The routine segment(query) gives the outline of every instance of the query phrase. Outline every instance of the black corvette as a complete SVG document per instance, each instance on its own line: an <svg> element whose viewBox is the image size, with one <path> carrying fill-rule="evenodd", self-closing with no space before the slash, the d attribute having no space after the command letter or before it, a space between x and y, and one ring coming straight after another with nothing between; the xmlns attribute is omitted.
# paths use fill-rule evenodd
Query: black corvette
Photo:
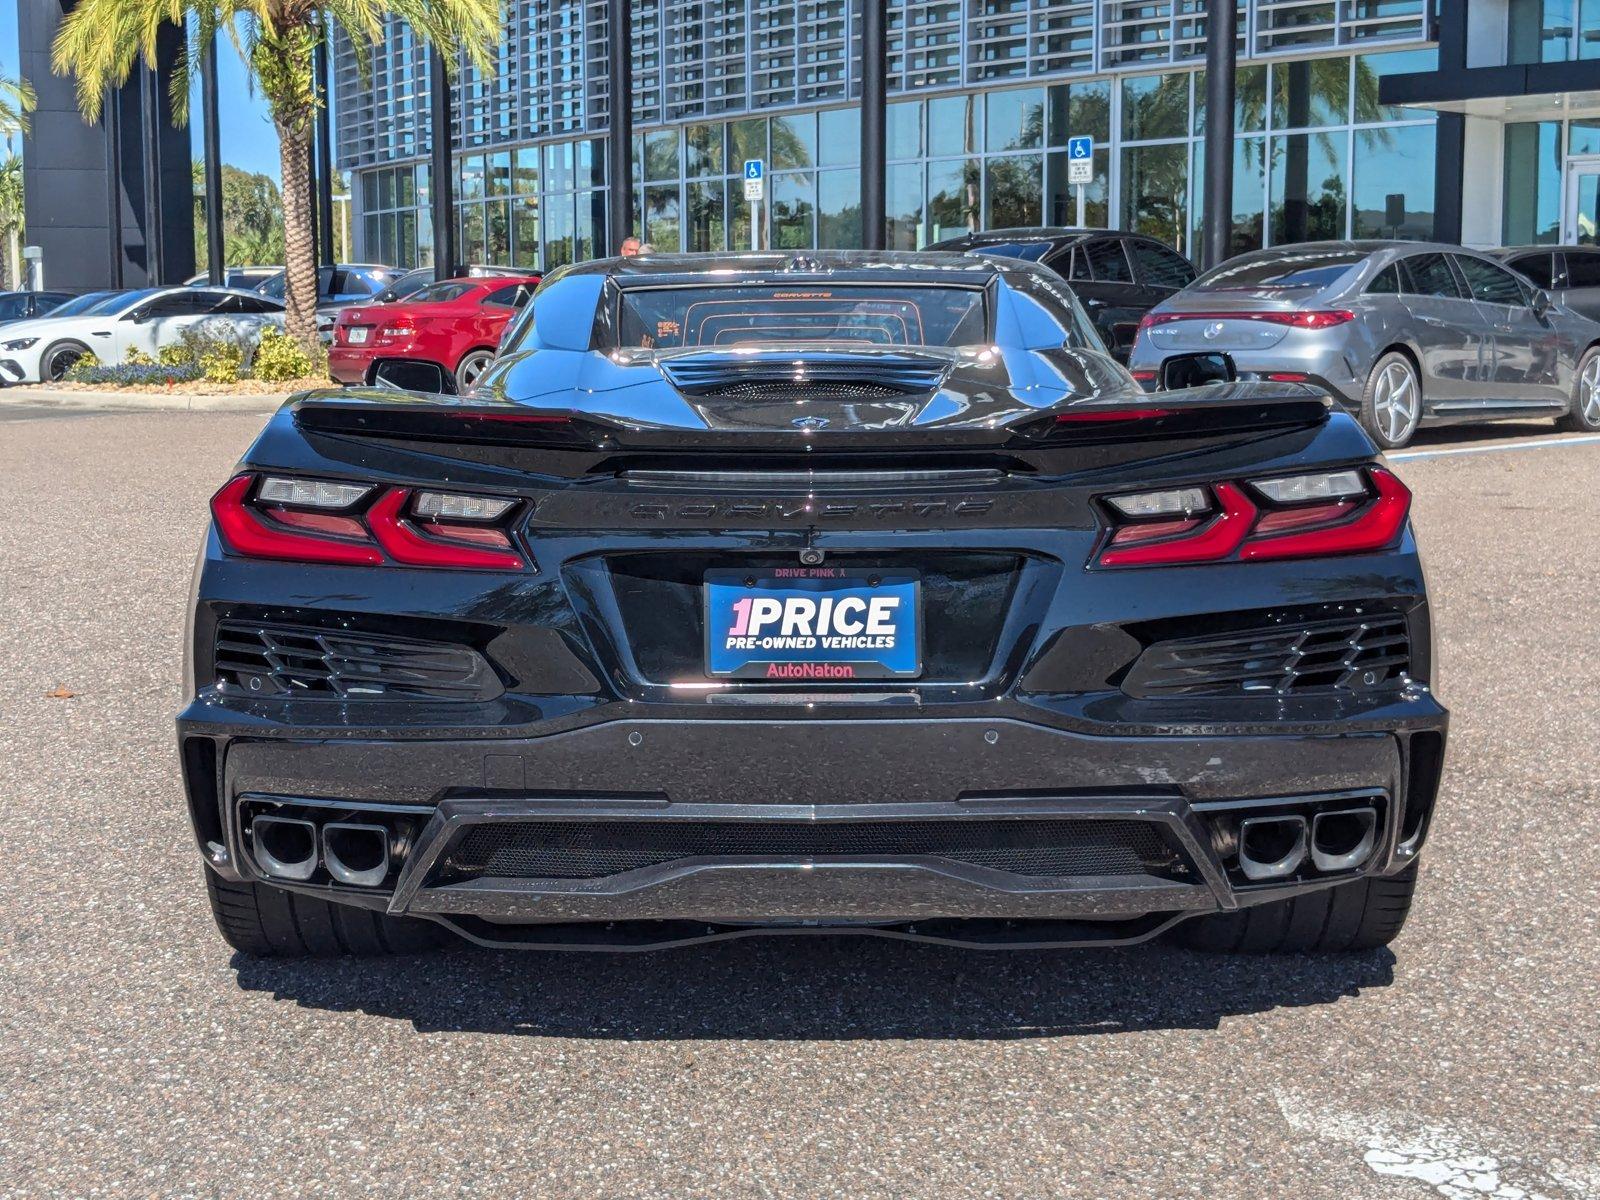
<svg viewBox="0 0 1600 1200"><path fill-rule="evenodd" d="M1434 696L1430 615L1404 488L1354 421L1303 386L1229 383L1146 395L1105 352L1081 310L1047 269L951 255L754 255L599 262L551 274L470 397L384 389L302 394L281 409L217 495L195 585L180 747L187 797L218 925L232 946L254 954L357 953L420 947L449 932L492 946L650 948L754 933L840 931L983 946L1059 946L1141 941L1170 930L1195 946L1234 950L1343 950L1387 943L1405 920L1442 765L1447 715Z"/></svg>

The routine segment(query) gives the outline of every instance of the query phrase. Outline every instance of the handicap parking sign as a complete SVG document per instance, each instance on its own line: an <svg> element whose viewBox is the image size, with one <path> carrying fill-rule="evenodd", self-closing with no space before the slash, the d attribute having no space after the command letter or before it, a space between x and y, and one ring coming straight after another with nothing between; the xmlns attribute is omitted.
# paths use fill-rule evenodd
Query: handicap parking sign
<svg viewBox="0 0 1600 1200"><path fill-rule="evenodd" d="M744 179L758 181L764 178L764 160L744 160Z"/></svg>
<svg viewBox="0 0 1600 1200"><path fill-rule="evenodd" d="M1088 136L1075 136L1068 139L1068 161L1092 161L1092 138Z"/></svg>

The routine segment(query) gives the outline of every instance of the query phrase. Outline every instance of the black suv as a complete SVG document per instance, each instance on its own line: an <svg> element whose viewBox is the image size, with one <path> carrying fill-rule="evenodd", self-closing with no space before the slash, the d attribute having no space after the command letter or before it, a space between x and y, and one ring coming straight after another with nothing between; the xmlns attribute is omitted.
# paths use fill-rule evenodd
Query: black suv
<svg viewBox="0 0 1600 1200"><path fill-rule="evenodd" d="M973 233L939 243L931 249L980 252L1041 262L1071 282L1072 290L1088 312L1108 350L1121 362L1126 363L1139 323L1145 313L1196 279L1195 267L1179 253L1152 237L1127 232L1062 228L1011 228Z"/></svg>

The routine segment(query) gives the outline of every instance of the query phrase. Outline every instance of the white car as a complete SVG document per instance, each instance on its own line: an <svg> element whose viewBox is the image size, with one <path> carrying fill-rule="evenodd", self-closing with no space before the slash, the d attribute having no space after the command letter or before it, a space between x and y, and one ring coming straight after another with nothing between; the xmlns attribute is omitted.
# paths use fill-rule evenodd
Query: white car
<svg viewBox="0 0 1600 1200"><path fill-rule="evenodd" d="M224 288L198 288L185 286L116 292L68 316L54 315L12 323L0 330L0 378L6 385L59 381L84 354L91 353L103 364L119 364L134 349L153 359L161 348L178 342L187 330L210 331L254 340L265 325L284 326L283 304L253 291Z"/></svg>

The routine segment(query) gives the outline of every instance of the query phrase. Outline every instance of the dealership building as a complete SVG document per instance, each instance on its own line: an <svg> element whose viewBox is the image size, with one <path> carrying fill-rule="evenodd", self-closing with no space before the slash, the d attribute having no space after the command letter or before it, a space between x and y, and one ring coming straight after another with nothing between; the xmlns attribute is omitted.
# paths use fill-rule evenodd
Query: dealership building
<svg viewBox="0 0 1600 1200"><path fill-rule="evenodd" d="M1239 5L1230 235L1232 250L1338 236L1430 238L1481 245L1600 240L1600 0L1249 0ZM1206 0L889 0L886 201L889 245L911 249L978 228L1076 223L1081 196L1069 173L1068 138L1092 139L1092 173L1081 194L1085 223L1150 232L1197 259L1204 214ZM788 249L861 245L862 0L631 0L634 215L657 250L745 249L753 243ZM497 71L481 76L464 62L453 83L452 183L460 260L546 267L608 253L609 0L509 0ZM165 85L182 39L174 29L169 57L123 87L99 126L82 125L70 81L49 72L49 49L65 0L18 0L22 71L39 89L39 110L23 146L28 228L59 286L93 288L184 277L193 268L188 133L174 126ZM432 262L429 55L403 23L391 22L364 73L347 43L335 46L333 157L353 175L356 257L404 265ZM765 164L765 198L746 203L743 163Z"/></svg>
<svg viewBox="0 0 1600 1200"><path fill-rule="evenodd" d="M1093 138L1093 181L1083 189L1087 224L1143 230L1192 254L1202 222L1205 5L1197 0L894 0L889 7L888 244L912 249L971 229L1076 222L1078 197L1068 179L1067 138ZM756 213L764 245L785 249L860 245L860 14L851 0L634 0L632 29L636 218L656 250L749 249L752 209L744 200L741 165L753 157L767 164L766 200ZM1236 249L1334 236L1443 236L1436 202L1437 112L1383 104L1379 85L1388 76L1435 73L1438 33L1431 0L1252 0L1240 6L1233 228ZM605 146L609 104L605 0L512 0L496 73L485 78L464 67L454 86L460 259L547 267L605 253ZM364 78L347 45L335 56L337 162L354 173L359 256L402 264L430 261L427 53L396 23Z"/></svg>

